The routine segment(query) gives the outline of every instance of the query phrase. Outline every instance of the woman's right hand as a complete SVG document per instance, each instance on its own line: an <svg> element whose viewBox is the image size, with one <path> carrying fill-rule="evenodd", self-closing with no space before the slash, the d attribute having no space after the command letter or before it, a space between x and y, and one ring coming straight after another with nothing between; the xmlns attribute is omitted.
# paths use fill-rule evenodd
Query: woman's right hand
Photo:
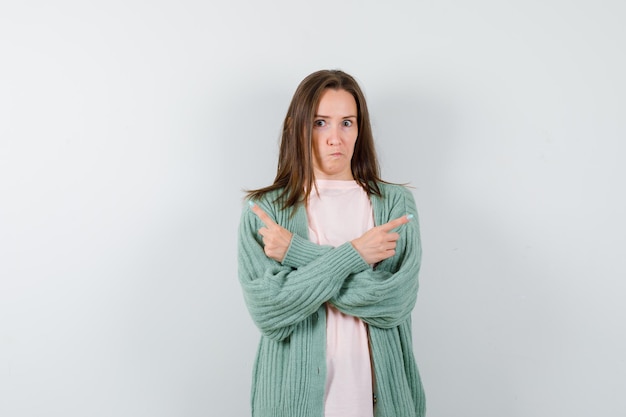
<svg viewBox="0 0 626 417"><path fill-rule="evenodd" d="M256 204L252 204L251 207L252 212L263 222L264 226L257 231L263 237L264 249L266 256L279 262L283 262L291 242L292 234L291 232L277 224L271 217Z"/></svg>
<svg viewBox="0 0 626 417"><path fill-rule="evenodd" d="M391 230L409 222L411 217L404 215L385 224L372 228L360 237L351 241L353 246L365 261L367 263L372 265L395 255L396 242L399 238L399 234Z"/></svg>

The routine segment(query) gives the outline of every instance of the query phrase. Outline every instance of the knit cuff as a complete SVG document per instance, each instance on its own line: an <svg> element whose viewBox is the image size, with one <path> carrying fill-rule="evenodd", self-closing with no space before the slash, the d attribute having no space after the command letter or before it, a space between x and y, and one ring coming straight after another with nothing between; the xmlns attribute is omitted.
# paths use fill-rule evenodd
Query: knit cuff
<svg viewBox="0 0 626 417"><path fill-rule="evenodd" d="M285 266L293 268L298 268L306 265L325 253L332 249L332 247L318 245L296 234L293 233L291 241L282 263Z"/></svg>
<svg viewBox="0 0 626 417"><path fill-rule="evenodd" d="M336 269L341 277L344 273L348 275L358 273L371 268L356 250L351 242L347 242L334 249L333 253L328 262L330 266Z"/></svg>

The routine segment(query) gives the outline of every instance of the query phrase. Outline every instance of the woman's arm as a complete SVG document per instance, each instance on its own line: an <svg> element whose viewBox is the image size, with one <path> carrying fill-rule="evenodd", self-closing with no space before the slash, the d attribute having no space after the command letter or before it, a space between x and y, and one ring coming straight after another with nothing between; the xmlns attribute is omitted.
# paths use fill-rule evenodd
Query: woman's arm
<svg viewBox="0 0 626 417"><path fill-rule="evenodd" d="M395 256L383 261L374 269L369 269L353 274L344 281L340 290L329 301L344 313L358 317L370 325L383 328L389 328L397 326L409 317L416 302L418 287L418 277L421 261L421 246L416 206L412 194L405 188L400 197L393 201L388 214L389 218L395 218L402 214L413 214L414 218L398 230L400 236L397 243Z"/></svg>
<svg viewBox="0 0 626 417"><path fill-rule="evenodd" d="M344 280L350 275L368 269L368 265L349 242L336 248L327 247L325 252L309 263L296 269L284 265L266 256L262 239L258 232L264 225L258 217L249 209L245 208L242 214L239 230L238 252L239 276L247 306L253 319L264 335L278 341L285 339L293 331L293 327L314 313L325 302L338 292Z"/></svg>

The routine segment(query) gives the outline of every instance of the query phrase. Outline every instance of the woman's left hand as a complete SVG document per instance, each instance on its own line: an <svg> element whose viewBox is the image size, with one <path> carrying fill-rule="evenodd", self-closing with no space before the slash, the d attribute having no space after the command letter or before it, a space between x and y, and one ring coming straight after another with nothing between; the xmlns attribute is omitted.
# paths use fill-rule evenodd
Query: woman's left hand
<svg viewBox="0 0 626 417"><path fill-rule="evenodd" d="M277 261L282 263L285 257L292 238L292 233L278 224L256 204L255 204L250 207L254 214L258 216L265 226L259 229L258 233L263 237L264 249L266 256Z"/></svg>

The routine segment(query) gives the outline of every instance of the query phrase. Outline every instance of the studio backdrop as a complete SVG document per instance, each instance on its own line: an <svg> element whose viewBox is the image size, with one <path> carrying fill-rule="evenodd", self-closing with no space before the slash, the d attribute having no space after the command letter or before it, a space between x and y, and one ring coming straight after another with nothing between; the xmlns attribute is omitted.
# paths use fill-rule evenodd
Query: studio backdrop
<svg viewBox="0 0 626 417"><path fill-rule="evenodd" d="M297 84L308 74L321 68L340 68L357 77L367 96L384 180L410 185L419 209L423 248L419 295L413 318L415 353L426 390L428 417L626 416L626 334L624 330L626 279L626 199L624 191L626 140L626 7L621 0L473 1L172 1L118 0L94 2L32 0L0 4L0 415L4 417L185 417L250 415L249 401L252 366L260 334L246 310L237 277L237 231L244 190L268 185L274 178L282 119Z"/></svg>

